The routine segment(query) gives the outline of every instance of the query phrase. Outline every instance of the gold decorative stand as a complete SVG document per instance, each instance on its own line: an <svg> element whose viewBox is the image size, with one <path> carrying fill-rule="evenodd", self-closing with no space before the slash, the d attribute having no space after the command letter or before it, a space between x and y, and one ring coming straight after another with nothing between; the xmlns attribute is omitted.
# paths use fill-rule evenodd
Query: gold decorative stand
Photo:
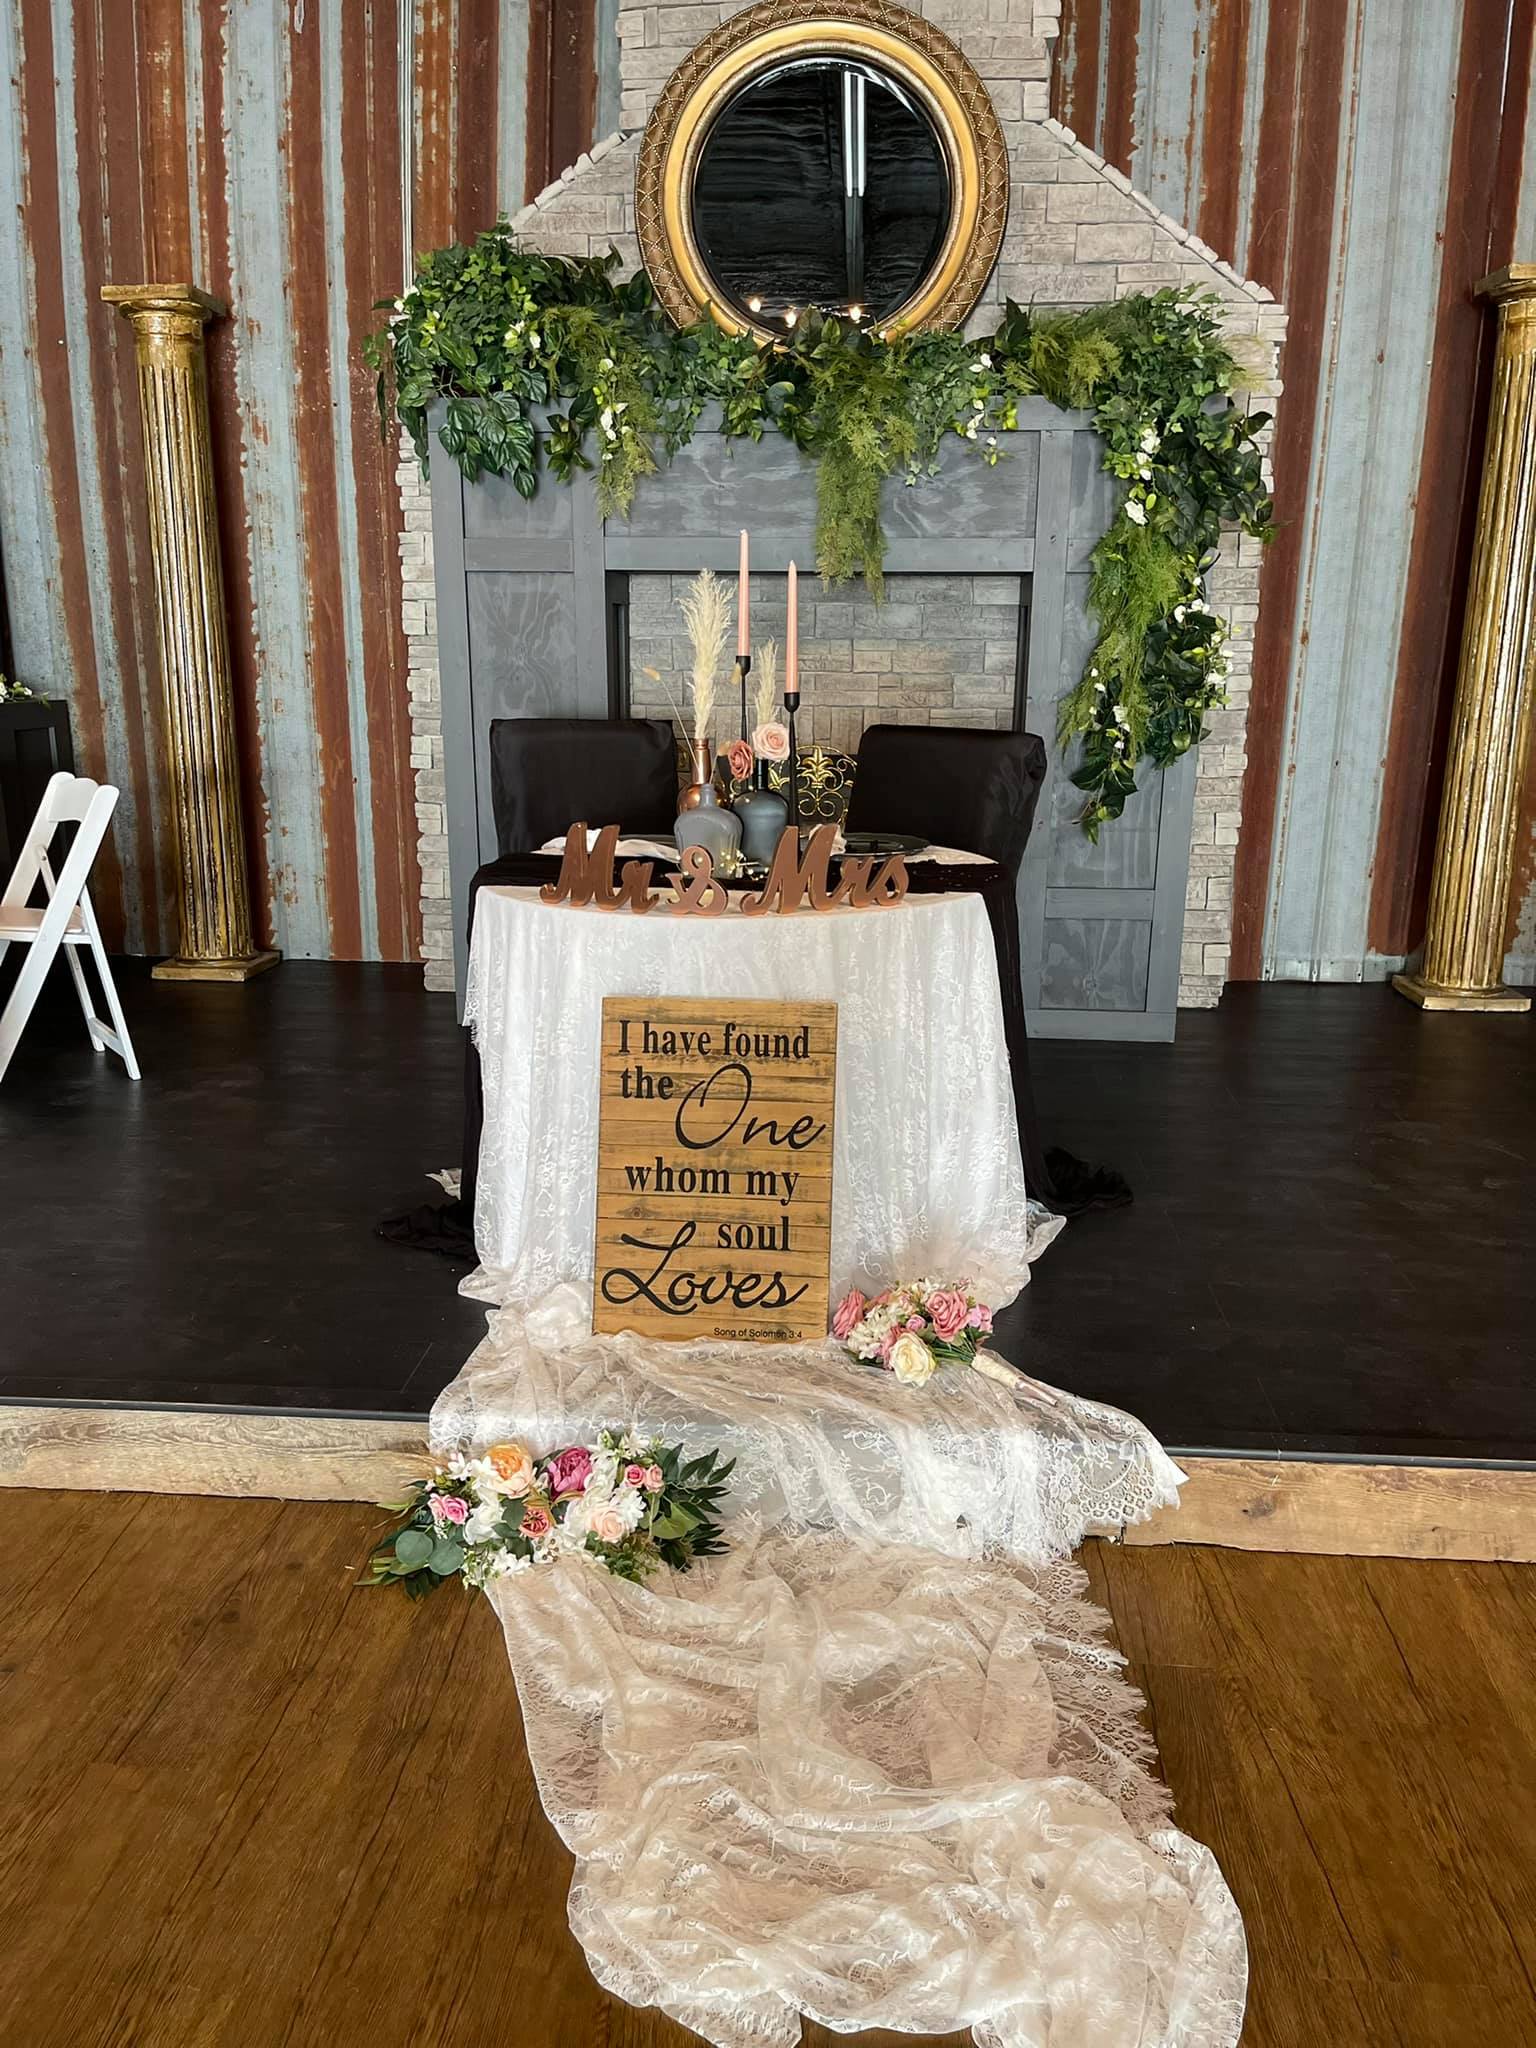
<svg viewBox="0 0 1536 2048"><path fill-rule="evenodd" d="M204 336L205 323L226 311L220 300L187 284L103 286L101 296L129 319L135 334L159 630L177 868L179 939L178 954L154 966L154 977L167 980L244 981L276 964L281 954L254 946L244 841L228 635L213 487Z"/></svg>
<svg viewBox="0 0 1536 2048"><path fill-rule="evenodd" d="M1497 353L1474 550L1422 967L1393 977L1394 988L1425 1010L1527 1011L1532 999L1502 983L1501 974L1521 789L1531 734L1536 601L1536 265L1519 263L1485 278L1477 290L1498 305Z"/></svg>

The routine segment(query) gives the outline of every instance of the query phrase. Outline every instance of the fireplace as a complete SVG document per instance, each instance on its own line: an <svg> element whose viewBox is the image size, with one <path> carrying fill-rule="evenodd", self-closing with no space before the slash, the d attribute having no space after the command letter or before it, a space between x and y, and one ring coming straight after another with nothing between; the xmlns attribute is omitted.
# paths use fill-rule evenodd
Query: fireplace
<svg viewBox="0 0 1536 2048"><path fill-rule="evenodd" d="M1145 785L1094 846L1076 824L1081 801L1054 741L1058 701L1077 679L1093 639L1087 604L1088 557L1116 504L1088 418L1026 400L995 469L951 439L934 476L886 487L888 602L878 609L861 587L823 591L814 580L815 482L805 459L780 436L731 443L710 423L640 488L629 521L602 522L590 475L564 486L547 479L531 503L494 478L467 486L446 455L434 461L429 495L412 458L402 460L404 590L429 986L462 985L464 894L476 861L494 851L486 758L491 717L666 710L642 669L680 670L674 582L706 566L733 572L739 528L750 528L762 588L753 618L760 639L783 613L772 584L793 557L802 569L803 736L851 751L864 724L893 718L924 724L1023 725L1045 739L1051 764L1021 885L1024 991L1032 1029L1041 1035L1171 1039L1178 1005L1215 1003L1225 980L1258 586L1258 544L1231 540L1207 578L1207 598L1228 618L1229 707L1213 713L1202 747ZM1048 69L1057 8L1045 0L924 0L924 21L960 47L994 116L1007 170L1000 183L995 151L982 169L1006 198L1006 222L987 215L988 264L969 330L990 332L1007 297L1035 306L1074 308L1176 284L1216 294L1229 335L1249 338L1254 404L1273 410L1284 312L1048 116ZM737 17L735 1L663 10L620 2L623 132L594 147L513 222L524 245L572 255L617 248L624 270L639 268L641 228L656 241L642 137L653 108L717 25ZM780 0L797 21L811 0ZM866 16L884 0L847 0Z"/></svg>

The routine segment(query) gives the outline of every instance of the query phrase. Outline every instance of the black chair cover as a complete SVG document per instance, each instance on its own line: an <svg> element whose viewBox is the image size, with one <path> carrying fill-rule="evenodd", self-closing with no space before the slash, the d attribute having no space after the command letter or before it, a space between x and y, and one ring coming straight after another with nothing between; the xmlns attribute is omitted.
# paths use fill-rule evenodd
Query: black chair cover
<svg viewBox="0 0 1536 2048"><path fill-rule="evenodd" d="M669 721L658 719L599 720L539 719L494 719L490 729L492 803L499 853L531 852L581 819L594 828L616 823L627 833L670 832L677 816L678 778L675 742Z"/></svg>
<svg viewBox="0 0 1536 2048"><path fill-rule="evenodd" d="M904 832L922 836L931 843L977 853L996 861L1016 884L1046 768L1044 743L1033 734L961 728L937 728L892 724L867 727L860 744L846 829L851 832Z"/></svg>

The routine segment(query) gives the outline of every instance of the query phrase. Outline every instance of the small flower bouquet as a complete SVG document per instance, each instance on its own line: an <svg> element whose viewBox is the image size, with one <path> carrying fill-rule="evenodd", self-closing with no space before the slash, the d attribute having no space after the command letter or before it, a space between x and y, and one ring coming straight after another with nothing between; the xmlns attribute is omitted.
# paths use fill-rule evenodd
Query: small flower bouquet
<svg viewBox="0 0 1536 2048"><path fill-rule="evenodd" d="M924 1385L941 1363L976 1364L980 1341L992 1331L992 1311L971 1292L969 1281L943 1282L926 1278L904 1283L872 1298L853 1288L837 1306L832 1322L832 1334L857 1358L889 1370L900 1383Z"/></svg>
<svg viewBox="0 0 1536 2048"><path fill-rule="evenodd" d="M538 1460L519 1442L498 1443L476 1458L458 1458L412 1486L408 1500L389 1504L399 1523L375 1548L368 1561L372 1584L400 1583L412 1597L421 1597L454 1575L472 1589L563 1556L580 1555L595 1560L617 1576L639 1582L660 1563L686 1570L693 1560L724 1549L718 1511L734 1461L721 1462L717 1450L686 1461L680 1446L638 1441L627 1434L605 1431L593 1445L572 1445Z"/></svg>

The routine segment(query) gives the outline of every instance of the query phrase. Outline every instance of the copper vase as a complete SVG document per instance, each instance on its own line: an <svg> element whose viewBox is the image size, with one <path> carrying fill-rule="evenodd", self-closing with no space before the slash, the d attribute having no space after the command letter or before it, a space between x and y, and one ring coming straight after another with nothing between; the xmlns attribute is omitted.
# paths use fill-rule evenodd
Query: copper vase
<svg viewBox="0 0 1536 2048"><path fill-rule="evenodd" d="M714 783L715 757L713 743L707 739L693 739L688 742L693 779L679 797L679 812L686 812L698 807L705 787Z"/></svg>

